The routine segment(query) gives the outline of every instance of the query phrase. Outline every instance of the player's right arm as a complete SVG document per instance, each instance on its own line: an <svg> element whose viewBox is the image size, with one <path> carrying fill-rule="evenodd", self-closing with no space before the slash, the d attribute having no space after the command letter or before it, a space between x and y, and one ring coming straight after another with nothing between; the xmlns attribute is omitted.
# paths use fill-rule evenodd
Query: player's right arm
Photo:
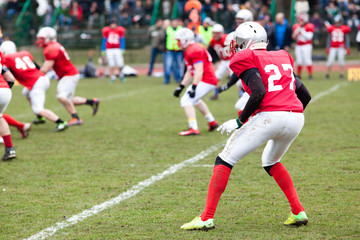
<svg viewBox="0 0 360 240"><path fill-rule="evenodd" d="M4 78L7 82L10 88L14 85L15 79L15 78L9 69L4 65L3 64L1 71L1 73Z"/></svg>
<svg viewBox="0 0 360 240"><path fill-rule="evenodd" d="M54 65L55 61L53 60L45 60L45 61L41 68L40 67L40 71L44 73L45 74L51 70Z"/></svg>

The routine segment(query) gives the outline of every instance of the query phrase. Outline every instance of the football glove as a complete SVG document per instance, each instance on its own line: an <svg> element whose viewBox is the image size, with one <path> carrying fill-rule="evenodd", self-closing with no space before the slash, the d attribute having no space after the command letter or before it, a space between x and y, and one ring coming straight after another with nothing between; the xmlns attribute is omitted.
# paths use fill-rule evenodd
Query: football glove
<svg viewBox="0 0 360 240"><path fill-rule="evenodd" d="M188 93L190 97L190 98L194 98L195 96L195 90L197 86L198 85L194 85L193 83L192 88L189 92L188 90Z"/></svg>
<svg viewBox="0 0 360 240"><path fill-rule="evenodd" d="M179 97L180 95L180 94L184 88L185 86L181 84L175 89L175 90L173 94L175 97Z"/></svg>
<svg viewBox="0 0 360 240"><path fill-rule="evenodd" d="M221 125L217 128L217 131L221 131L221 134L224 134L226 132L228 136L233 130L238 129L243 125L237 117L237 119L233 119L229 120Z"/></svg>
<svg viewBox="0 0 360 240"><path fill-rule="evenodd" d="M229 88L228 85L229 84L225 84L221 86L217 89L218 91L218 93L220 93L227 90Z"/></svg>

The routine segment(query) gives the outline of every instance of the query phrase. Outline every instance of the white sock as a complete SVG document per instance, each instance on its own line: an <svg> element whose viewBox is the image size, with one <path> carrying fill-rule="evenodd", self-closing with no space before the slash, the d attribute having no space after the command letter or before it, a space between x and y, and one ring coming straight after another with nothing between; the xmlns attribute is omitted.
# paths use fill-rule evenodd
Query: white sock
<svg viewBox="0 0 360 240"><path fill-rule="evenodd" d="M205 114L205 117L209 123L215 121L215 120L214 116L210 113L209 112L206 116Z"/></svg>
<svg viewBox="0 0 360 240"><path fill-rule="evenodd" d="M194 130L198 130L198 126L196 118L192 118L188 119L189 128L193 128Z"/></svg>

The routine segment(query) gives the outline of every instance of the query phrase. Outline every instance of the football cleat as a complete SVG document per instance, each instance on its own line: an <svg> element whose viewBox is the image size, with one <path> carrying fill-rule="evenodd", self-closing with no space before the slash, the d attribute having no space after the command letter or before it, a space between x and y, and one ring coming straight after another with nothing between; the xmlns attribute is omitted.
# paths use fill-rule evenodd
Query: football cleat
<svg viewBox="0 0 360 240"><path fill-rule="evenodd" d="M83 123L82 119L72 118L73 119L69 121L68 126L82 125Z"/></svg>
<svg viewBox="0 0 360 240"><path fill-rule="evenodd" d="M126 82L126 78L124 76L120 76L120 80L125 83Z"/></svg>
<svg viewBox="0 0 360 240"><path fill-rule="evenodd" d="M200 131L199 130L195 130L192 128L190 128L187 130L179 132L179 136L186 136L195 135L199 135L200 133Z"/></svg>
<svg viewBox="0 0 360 240"><path fill-rule="evenodd" d="M205 221L203 221L202 222L201 217L197 217L192 220L192 221L181 226L181 229L188 230L200 230L207 231L215 228L213 221L213 219L209 219Z"/></svg>
<svg viewBox="0 0 360 240"><path fill-rule="evenodd" d="M214 121L210 123L209 124L208 131L212 131L218 128L219 126L217 122L218 121Z"/></svg>
<svg viewBox="0 0 360 240"><path fill-rule="evenodd" d="M93 99L93 103L91 107L92 107L93 111L93 116L96 115L97 112L99 107L100 102L99 99L95 98Z"/></svg>
<svg viewBox="0 0 360 240"><path fill-rule="evenodd" d="M8 148L5 148L5 152L3 156L2 155L2 160L5 161L10 160L16 158L16 156L15 149L12 147Z"/></svg>
<svg viewBox="0 0 360 240"><path fill-rule="evenodd" d="M25 123L23 128L22 129L18 129L18 130L21 134L21 138L26 138L28 136L31 129L31 124L29 123Z"/></svg>
<svg viewBox="0 0 360 240"><path fill-rule="evenodd" d="M46 121L47 120L43 117L38 117L32 121L34 122L32 123L37 124L44 124Z"/></svg>
<svg viewBox="0 0 360 240"><path fill-rule="evenodd" d="M209 100L218 100L218 96L216 95L214 95L210 97Z"/></svg>
<svg viewBox="0 0 360 240"><path fill-rule="evenodd" d="M54 128L54 132L59 132L64 130L68 127L68 123L66 121L62 123L59 123L57 124L55 130Z"/></svg>
<svg viewBox="0 0 360 240"><path fill-rule="evenodd" d="M294 215L291 211L288 218L284 223L285 226L297 226L306 225L308 222L308 218L305 212L303 211L301 211L298 215Z"/></svg>

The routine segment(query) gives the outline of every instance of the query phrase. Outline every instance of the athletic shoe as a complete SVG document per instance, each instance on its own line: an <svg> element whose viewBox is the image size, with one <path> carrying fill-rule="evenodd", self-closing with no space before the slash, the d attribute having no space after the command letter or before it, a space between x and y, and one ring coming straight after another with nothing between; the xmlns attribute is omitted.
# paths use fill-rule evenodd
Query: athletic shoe
<svg viewBox="0 0 360 240"><path fill-rule="evenodd" d="M125 83L126 82L126 78L124 76L120 76L120 80Z"/></svg>
<svg viewBox="0 0 360 240"><path fill-rule="evenodd" d="M68 123L66 121L62 123L59 123L57 124L55 130L54 128L54 132L59 132L64 130L68 127Z"/></svg>
<svg viewBox="0 0 360 240"><path fill-rule="evenodd" d="M329 80L330 77L327 73L325 76L325 80Z"/></svg>
<svg viewBox="0 0 360 240"><path fill-rule="evenodd" d="M5 152L3 156L2 155L2 159L3 161L10 160L16 158L16 156L15 149L12 147L8 148L5 148Z"/></svg>
<svg viewBox="0 0 360 240"><path fill-rule="evenodd" d="M82 119L72 118L73 119L68 122L68 126L82 125L83 123Z"/></svg>
<svg viewBox="0 0 360 240"><path fill-rule="evenodd" d="M298 215L294 215L291 211L288 218L284 223L285 226L293 226L293 225L297 226L306 225L308 222L308 218L305 212L303 211L301 211Z"/></svg>
<svg viewBox="0 0 360 240"><path fill-rule="evenodd" d="M218 96L216 95L214 95L210 97L209 100L218 100Z"/></svg>
<svg viewBox="0 0 360 240"><path fill-rule="evenodd" d="M312 75L309 75L308 78L309 80L313 80L313 79Z"/></svg>
<svg viewBox="0 0 360 240"><path fill-rule="evenodd" d="M23 128L22 129L18 129L18 130L21 134L21 138L26 138L28 136L31 129L31 124L29 123L25 123Z"/></svg>
<svg viewBox="0 0 360 240"><path fill-rule="evenodd" d="M208 131L212 131L218 128L219 126L217 122L218 121L214 121L210 123L209 122Z"/></svg>
<svg viewBox="0 0 360 240"><path fill-rule="evenodd" d="M200 131L199 130L195 130L192 128L188 128L190 129L180 132L179 131L179 136L186 136L195 135L199 135L200 133Z"/></svg>
<svg viewBox="0 0 360 240"><path fill-rule="evenodd" d="M197 217L192 220L192 221L181 226L181 229L188 230L202 230L207 231L215 228L213 221L213 219L208 219L207 221L203 221L202 222L201 217Z"/></svg>
<svg viewBox="0 0 360 240"><path fill-rule="evenodd" d="M92 107L93 111L93 116L96 115L97 112L99 107L100 102L99 99L95 98L93 98L93 103L91 107Z"/></svg>
<svg viewBox="0 0 360 240"><path fill-rule="evenodd" d="M47 120L43 117L39 117L35 119L34 118L33 123L37 125L38 124L44 124L46 121Z"/></svg>
<svg viewBox="0 0 360 240"><path fill-rule="evenodd" d="M116 77L114 76L115 77L110 77L110 83L114 83L116 81Z"/></svg>

